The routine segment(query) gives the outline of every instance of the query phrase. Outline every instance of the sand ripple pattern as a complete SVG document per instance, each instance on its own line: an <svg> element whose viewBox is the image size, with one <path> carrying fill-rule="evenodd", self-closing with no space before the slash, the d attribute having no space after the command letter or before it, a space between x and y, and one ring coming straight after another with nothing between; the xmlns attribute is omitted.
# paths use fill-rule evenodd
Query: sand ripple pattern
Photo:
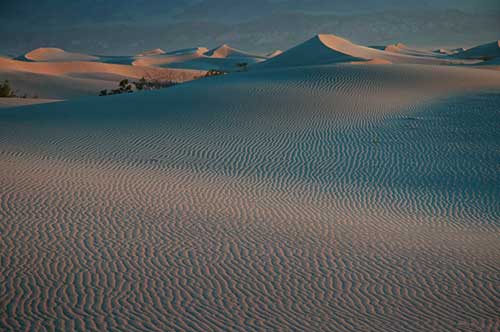
<svg viewBox="0 0 500 332"><path fill-rule="evenodd" d="M237 74L194 82L157 92L83 100L0 111L0 331L500 331L500 181L499 177L500 125L500 72L419 66L331 66Z"/></svg>

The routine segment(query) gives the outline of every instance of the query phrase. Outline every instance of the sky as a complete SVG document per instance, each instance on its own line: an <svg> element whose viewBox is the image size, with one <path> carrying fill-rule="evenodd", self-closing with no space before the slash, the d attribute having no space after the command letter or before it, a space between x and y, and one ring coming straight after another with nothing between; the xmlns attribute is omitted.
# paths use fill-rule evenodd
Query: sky
<svg viewBox="0 0 500 332"><path fill-rule="evenodd" d="M0 54L19 55L38 47L58 47L73 51L101 54L134 54L148 49L157 48L168 50L199 46L214 47L223 43L252 51L269 52L278 49L287 49L319 33L333 33L365 45L379 45L397 42L423 47L467 47L500 39L500 1L496 0L375 0L365 1L343 0L112 0L40 0L6 1L0 0L0 28L7 36L0 45Z"/></svg>

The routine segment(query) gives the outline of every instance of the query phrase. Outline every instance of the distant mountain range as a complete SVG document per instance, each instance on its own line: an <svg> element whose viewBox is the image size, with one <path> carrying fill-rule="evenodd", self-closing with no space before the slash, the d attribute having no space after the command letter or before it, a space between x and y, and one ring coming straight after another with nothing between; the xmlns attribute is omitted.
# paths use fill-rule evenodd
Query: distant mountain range
<svg viewBox="0 0 500 332"><path fill-rule="evenodd" d="M261 0L245 1L223 0L131 0L127 1L107 0L68 1L54 0L39 1L28 0L0 4L0 29L7 34L0 46L0 54L17 55L34 48L56 46L73 51L103 54L113 53L134 54L145 49L161 48L167 50L198 46L212 47L227 42L236 47L264 52L287 48L317 33L334 33L361 43L373 42L383 44L401 41L414 46L468 46L499 39L500 23L500 2L487 0L479 1L417 1L374 0L353 6L352 1L302 0Z"/></svg>

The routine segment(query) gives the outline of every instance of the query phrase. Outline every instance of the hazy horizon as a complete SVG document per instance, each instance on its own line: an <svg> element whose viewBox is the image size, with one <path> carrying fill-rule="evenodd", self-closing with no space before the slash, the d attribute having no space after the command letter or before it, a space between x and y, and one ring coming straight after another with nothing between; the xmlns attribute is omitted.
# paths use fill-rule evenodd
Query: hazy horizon
<svg viewBox="0 0 500 332"><path fill-rule="evenodd" d="M262 52L289 48L319 33L332 33L362 44L384 44L400 42L419 47L467 47L499 39L500 23L500 4L495 1L484 0L472 3L468 1L397 1L387 0L366 1L354 7L349 1L299 0L216 1L212 0L188 1L135 1L120 2L115 0L103 2L94 0L67 3L59 0L50 0L41 2L29 1L6 3L0 5L0 28L9 35L0 48L0 54L16 56L38 47L58 47L74 51L102 54L133 54L150 48L161 48L167 51L197 46L214 47L225 42L238 48Z"/></svg>

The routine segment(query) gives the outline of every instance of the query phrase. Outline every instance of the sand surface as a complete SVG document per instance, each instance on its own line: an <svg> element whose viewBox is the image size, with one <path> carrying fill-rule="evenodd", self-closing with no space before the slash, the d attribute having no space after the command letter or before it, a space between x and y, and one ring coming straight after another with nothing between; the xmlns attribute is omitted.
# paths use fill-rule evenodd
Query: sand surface
<svg viewBox="0 0 500 332"><path fill-rule="evenodd" d="M7 331L460 331L494 331L500 329L500 181L498 172L500 72L456 67L390 64L361 66L345 64L250 71L194 81L164 90L101 98L97 97L0 111L0 330Z"/></svg>
<svg viewBox="0 0 500 332"><path fill-rule="evenodd" d="M470 58L474 59L477 58L482 59L489 60L500 57L500 40L497 41L481 45L459 52L453 55L458 58Z"/></svg>
<svg viewBox="0 0 500 332"><path fill-rule="evenodd" d="M257 69L281 68L308 65L320 65L360 61L369 61L377 59L380 61L394 63L405 64L447 65L468 63L465 61L459 61L453 58L446 58L436 53L408 49L404 44L389 45L383 49L358 45L348 40L335 35L319 34L311 39L288 50L264 62L258 64L254 66Z"/></svg>
<svg viewBox="0 0 500 332"><path fill-rule="evenodd" d="M93 61L66 61L44 62L31 62L0 58L0 80L8 79L17 95L22 95L26 94L30 97L37 96L41 98L66 99L87 96L94 96L104 89L116 89L119 81L123 79L137 80L143 77L149 80L165 80L179 82L188 81L204 75L206 71L201 70L158 68L118 64Z"/></svg>
<svg viewBox="0 0 500 332"><path fill-rule="evenodd" d="M64 50L57 48L39 48L27 53L26 53L24 57L29 60L34 61L50 62L67 61L91 61L98 60L98 57L84 54L68 52Z"/></svg>
<svg viewBox="0 0 500 332"><path fill-rule="evenodd" d="M61 100L51 99L29 98L6 98L0 97L0 108L8 108L13 107L30 105L47 103L56 102L60 101Z"/></svg>
<svg viewBox="0 0 500 332"><path fill-rule="evenodd" d="M211 50L201 47L171 52L165 54L139 57L132 63L135 65L168 68L182 68L187 69L210 70L212 69L232 72L241 70L238 64L244 63L248 65L252 65L263 61L277 54L272 54L268 56L255 55L250 53L233 48L225 44Z"/></svg>
<svg viewBox="0 0 500 332"><path fill-rule="evenodd" d="M149 56L165 54L166 52L163 50L159 48L155 48L157 49L148 50L143 52L137 55L141 57L145 56Z"/></svg>

